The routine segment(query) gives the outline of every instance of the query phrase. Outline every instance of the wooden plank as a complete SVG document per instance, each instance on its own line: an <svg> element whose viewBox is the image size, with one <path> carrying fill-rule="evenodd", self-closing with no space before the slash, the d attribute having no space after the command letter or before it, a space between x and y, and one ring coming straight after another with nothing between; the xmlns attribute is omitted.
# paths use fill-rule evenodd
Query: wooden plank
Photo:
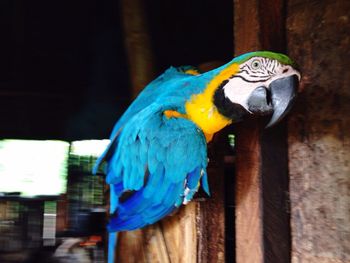
<svg viewBox="0 0 350 263"><path fill-rule="evenodd" d="M234 0L234 43L235 56L246 52L258 50L262 48L259 40L260 26L258 17L259 13L258 8L258 0Z"/></svg>
<svg viewBox="0 0 350 263"><path fill-rule="evenodd" d="M165 263L173 262L186 263L193 263L197 262L197 225L199 208L198 206L198 202L192 202L187 205L180 208L177 212L157 223L139 230L119 233L117 255L117 262L140 263L146 262Z"/></svg>
<svg viewBox="0 0 350 263"><path fill-rule="evenodd" d="M290 226L289 189L288 156L287 131L286 126L286 121L271 129L263 131L261 139L261 167L263 210L263 231L264 253L265 262L290 262L291 253L290 250L291 245Z"/></svg>
<svg viewBox="0 0 350 263"><path fill-rule="evenodd" d="M262 194L260 184L260 164L259 162L260 158L259 129L256 123L252 122L237 126L236 161L236 209L235 213L236 219L235 225L236 235L236 263L263 262L262 223L261 198ZM246 1L240 0L234 1L234 46L236 55L247 52L261 49L259 40L260 27L258 17L258 4L256 0L250 0Z"/></svg>
<svg viewBox="0 0 350 263"><path fill-rule="evenodd" d="M162 231L167 249L168 256L169 258L169 262L184 262L182 263L190 262L196 262L197 254L197 231L196 227L197 219L198 206L198 202L191 202L185 206L180 209L177 214L168 217L161 221Z"/></svg>
<svg viewBox="0 0 350 263"><path fill-rule="evenodd" d="M155 67L154 59L149 32L145 11L143 5L143 1L139 0L122 0L120 3L122 18L123 30L127 55L132 86L132 94L135 98L141 90L155 77Z"/></svg>
<svg viewBox="0 0 350 263"><path fill-rule="evenodd" d="M263 131L261 139L261 149L263 201L263 237L265 257L265 262L289 262L291 257L290 246L291 248L289 194L288 151L286 121L272 128ZM285 34L286 16L286 4L284 0L276 0L272 1L259 1L259 15L261 27L261 32L260 36L262 48L284 53L286 50L286 38Z"/></svg>
<svg viewBox="0 0 350 263"><path fill-rule="evenodd" d="M118 245L116 251L116 258L115 262L127 262L134 263L138 262L142 263L147 262L146 257L146 253L144 247L144 236L142 230L137 230L133 231L122 232L118 233Z"/></svg>
<svg viewBox="0 0 350 263"><path fill-rule="evenodd" d="M350 128L350 76L348 72L350 65L350 55L349 51L350 43L350 2L346 0L334 1L310 1L288 0L288 18L287 22L288 48L290 52L300 65L303 76L303 83L304 89L297 102L289 122L289 155L291 211L292 241L292 263L331 263L350 262Z"/></svg>
<svg viewBox="0 0 350 263"><path fill-rule="evenodd" d="M237 151L236 174L237 178L236 187L236 259L238 263L245 262L290 262L290 239L287 190L288 192L288 174L287 151L285 124L280 125L267 131L263 129L263 120L260 124L255 119L237 126ZM234 8L235 20L234 26L235 40L234 44L236 55L250 51L259 50L270 50L280 52L285 50L284 27L285 23L284 18L285 8L283 0L265 1L247 0L249 1L236 0Z"/></svg>
<svg viewBox="0 0 350 263"><path fill-rule="evenodd" d="M197 261L193 262L204 263L225 263L225 214L224 199L225 193L223 156L220 154L219 149L223 143L217 142L214 146L213 153L216 156L209 157L210 163L208 170L209 181L211 196L203 201L199 203L197 215L197 237L198 241Z"/></svg>
<svg viewBox="0 0 350 263"><path fill-rule="evenodd" d="M236 164L236 263L264 262L263 255L262 220L262 190L261 186L260 153L259 129L254 121L253 121L237 127Z"/></svg>

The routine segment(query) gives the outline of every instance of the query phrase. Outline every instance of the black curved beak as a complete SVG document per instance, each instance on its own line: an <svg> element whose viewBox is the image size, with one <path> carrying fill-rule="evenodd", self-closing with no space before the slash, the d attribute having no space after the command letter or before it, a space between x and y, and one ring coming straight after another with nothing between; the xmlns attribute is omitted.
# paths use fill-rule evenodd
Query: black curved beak
<svg viewBox="0 0 350 263"><path fill-rule="evenodd" d="M255 89L251 94L248 100L248 108L250 112L256 115L264 116L268 115L272 115L270 120L266 127L267 128L272 126L279 122L289 111L294 101L296 96L299 83L299 76L295 74L283 78L277 79L271 82L268 87L264 86L260 86Z"/></svg>
<svg viewBox="0 0 350 263"><path fill-rule="evenodd" d="M271 95L271 100L273 111L272 117L266 127L267 128L271 127L279 122L290 110L295 100L299 83L299 79L297 75L292 75L284 78L277 79L270 83L269 88Z"/></svg>

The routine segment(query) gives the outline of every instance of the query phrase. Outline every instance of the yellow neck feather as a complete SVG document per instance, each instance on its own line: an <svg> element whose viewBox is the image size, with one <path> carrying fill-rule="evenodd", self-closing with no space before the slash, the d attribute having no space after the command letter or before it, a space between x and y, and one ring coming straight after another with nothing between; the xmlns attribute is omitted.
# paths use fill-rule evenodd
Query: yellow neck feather
<svg viewBox="0 0 350 263"><path fill-rule="evenodd" d="M230 78L233 75L239 70L238 64L232 64L218 73L209 83L203 92L203 93L193 95L189 101L185 105L186 114L188 119L189 119L198 125L202 129L206 136L211 138L213 134L224 128L225 126L229 125L232 121L219 113L217 108L213 102L214 94L216 90L223 81Z"/></svg>

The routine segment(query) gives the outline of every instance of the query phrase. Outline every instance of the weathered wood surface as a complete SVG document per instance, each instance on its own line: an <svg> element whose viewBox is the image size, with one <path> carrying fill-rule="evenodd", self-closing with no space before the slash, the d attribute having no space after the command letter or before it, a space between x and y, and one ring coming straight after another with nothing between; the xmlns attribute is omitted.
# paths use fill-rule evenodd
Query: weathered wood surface
<svg viewBox="0 0 350 263"><path fill-rule="evenodd" d="M197 203L193 202L184 207L172 216L170 216L158 223L140 230L125 232L119 234L117 257L117 262L137 263L148 262L162 263L179 262L196 262L197 252L197 234L196 227Z"/></svg>
<svg viewBox="0 0 350 263"><path fill-rule="evenodd" d="M222 141L216 143L213 148L213 154L216 154L216 158L209 156L210 162L208 169L209 182L211 194L211 196L203 201L195 200L198 204L197 223L197 242L198 246L197 253L197 261L192 262L205 263L225 263L225 209L224 204L225 188L223 156L218 152ZM228 259L228 262L232 261L234 259Z"/></svg>
<svg viewBox="0 0 350 263"><path fill-rule="evenodd" d="M291 56L297 60L300 65L303 75L304 90L299 99L289 122L289 153L290 157L289 166L291 179L290 183L292 239L292 263L331 263L350 262L350 113L350 2L345 0L333 1L311 1L289 0L287 25L288 33L288 46Z"/></svg>
<svg viewBox="0 0 350 263"><path fill-rule="evenodd" d="M237 144L236 149L237 153L236 160L236 209L235 213L236 217L236 262L240 263L259 262L263 262L262 211L262 193L260 167L260 153L259 130L255 123L251 122L237 128Z"/></svg>
<svg viewBox="0 0 350 263"><path fill-rule="evenodd" d="M236 219L235 225L236 237L236 247L231 249L236 249L236 262L240 263L249 262L263 262L262 229L261 193L260 178L260 166L259 162L260 156L259 127L252 122L237 127L237 143L236 150L237 154L236 161L236 209L235 213ZM234 39L235 55L260 49L261 45L259 38L260 25L259 26L257 1L253 0L244 1L242 0L236 0L234 3Z"/></svg>
<svg viewBox="0 0 350 263"><path fill-rule="evenodd" d="M288 207L288 173L286 133L285 124L283 123L269 130L263 130L263 124L255 120L237 125L236 197L236 259L237 263L256 262L290 262L290 235ZM234 45L236 55L254 50L268 50L283 52L285 48L285 37L284 33L285 27L285 5L283 0L265 1L250 0L246 1L235 0L234 11L235 16L234 29L235 40Z"/></svg>

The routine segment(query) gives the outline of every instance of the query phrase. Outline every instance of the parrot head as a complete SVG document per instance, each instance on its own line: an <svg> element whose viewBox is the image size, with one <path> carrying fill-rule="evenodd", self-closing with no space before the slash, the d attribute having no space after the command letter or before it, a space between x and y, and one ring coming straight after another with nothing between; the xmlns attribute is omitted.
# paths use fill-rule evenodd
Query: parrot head
<svg viewBox="0 0 350 263"><path fill-rule="evenodd" d="M214 104L220 113L227 118L237 121L250 114L263 116L270 115L271 117L266 127L270 127L277 123L287 114L291 107L296 96L299 83L301 76L294 62L288 57L282 54L266 51L258 51L245 54L235 58L220 71L221 76L218 88L214 91Z"/></svg>

